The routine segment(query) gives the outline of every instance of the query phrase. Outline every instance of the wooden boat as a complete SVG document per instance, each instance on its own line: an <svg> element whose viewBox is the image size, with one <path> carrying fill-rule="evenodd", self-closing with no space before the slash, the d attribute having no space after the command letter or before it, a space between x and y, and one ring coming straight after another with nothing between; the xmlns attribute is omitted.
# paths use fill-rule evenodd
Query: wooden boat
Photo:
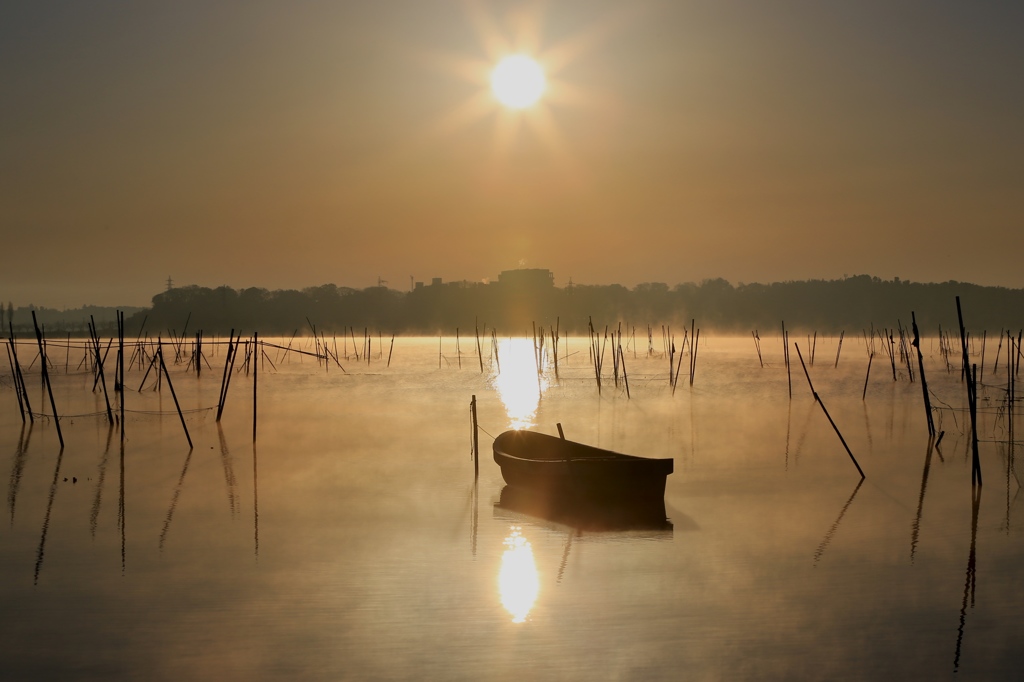
<svg viewBox="0 0 1024 682"><path fill-rule="evenodd" d="M536 432L511 430L498 435L493 444L494 461L500 466L504 480L511 486L553 494L571 496L575 499L602 502L618 502L663 501L667 476L673 472L674 459L655 459L627 455Z"/></svg>

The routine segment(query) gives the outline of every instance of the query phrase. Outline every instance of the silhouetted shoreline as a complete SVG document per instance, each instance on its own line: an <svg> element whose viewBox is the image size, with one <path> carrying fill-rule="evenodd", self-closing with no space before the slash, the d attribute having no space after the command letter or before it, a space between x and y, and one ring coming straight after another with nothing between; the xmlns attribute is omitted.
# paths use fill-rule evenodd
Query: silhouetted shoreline
<svg viewBox="0 0 1024 682"><path fill-rule="evenodd" d="M1024 289L983 286L963 282L919 283L860 275L837 280L814 280L734 285L721 278L669 286L663 283L642 283L630 289L619 284L554 286L549 270L506 271L497 281L484 283L462 281L419 283L407 292L379 286L357 289L328 284L299 290L235 289L225 286L210 288L193 285L171 288L154 296L151 309L128 308L127 331L133 335L144 328L151 335L183 332L187 320L189 329L226 334L232 329L284 335L308 332L312 323L320 330L339 333L345 330L414 334L454 334L457 328L469 335L476 327L497 329L501 333L518 334L535 324L575 333L584 333L591 318L596 326L623 324L645 330L647 325L681 326L695 319L703 329L723 333L770 333L784 321L789 330L833 333L908 324L913 310L923 333L931 335L956 326L955 296L961 296L970 328L1017 330L1024 307ZM92 307L61 311L34 307L48 333L84 334L91 313L101 331L114 326L114 308ZM31 307L14 308L14 331L31 331Z"/></svg>

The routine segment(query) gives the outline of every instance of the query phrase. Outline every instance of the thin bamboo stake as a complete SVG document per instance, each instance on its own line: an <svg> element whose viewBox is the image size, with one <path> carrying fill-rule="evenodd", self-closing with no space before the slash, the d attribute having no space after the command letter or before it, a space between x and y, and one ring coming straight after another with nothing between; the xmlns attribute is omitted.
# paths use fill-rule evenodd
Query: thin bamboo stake
<svg viewBox="0 0 1024 682"><path fill-rule="evenodd" d="M977 395L976 390L976 365L974 372L971 371L968 354L967 335L963 321L962 312L959 295L956 300L961 342L963 370L966 379L969 411L972 422L972 485L976 483L980 486L982 482L981 477L980 460L978 448L976 418Z"/></svg>
<svg viewBox="0 0 1024 682"><path fill-rule="evenodd" d="M162 346L158 340L157 356L159 357L160 367L169 387L181 423L191 450L193 446L181 408L176 396L170 376L165 363L162 351Z"/></svg>
<svg viewBox="0 0 1024 682"><path fill-rule="evenodd" d="M119 399L120 415L120 437L123 445L125 438L125 413L126 409L125 402L124 376L125 368L124 331L124 312L119 310L117 312L119 347L118 380L120 387Z"/></svg>
<svg viewBox="0 0 1024 682"><path fill-rule="evenodd" d="M46 386L49 396L54 420L62 452L64 447L64 441L60 427L60 423L56 408L51 384L49 378L45 353L43 346L43 338L42 333L36 321L35 310L32 310L32 316L38 343L40 356L42 358L41 367L43 382Z"/></svg>
<svg viewBox="0 0 1024 682"><path fill-rule="evenodd" d="M477 479L479 474L479 437L478 433L479 429L478 425L477 404L476 396L473 395L470 403L473 431L472 437L473 443L474 478Z"/></svg>
<svg viewBox="0 0 1024 682"><path fill-rule="evenodd" d="M259 359L258 357L256 362L254 363L253 370L253 442L255 445L257 432L257 391ZM261 349L258 339L258 332L254 334L254 349Z"/></svg>
<svg viewBox="0 0 1024 682"><path fill-rule="evenodd" d="M482 353L480 341L479 327L478 320L475 320L475 339L480 371L482 375L484 370L482 360ZM390 354L389 359L390 361Z"/></svg>
<svg viewBox="0 0 1024 682"><path fill-rule="evenodd" d="M782 338L784 346L784 360L787 372L787 378L789 395L790 401L792 398L792 384L789 353L788 344L788 335L786 331L784 321L782 321Z"/></svg>
<svg viewBox="0 0 1024 682"><path fill-rule="evenodd" d="M150 363L143 377L139 387L138 392L140 392L144 386L145 382L154 366L157 366L158 357L155 353L151 358ZM159 380L160 373L158 367L157 375Z"/></svg>
<svg viewBox="0 0 1024 682"><path fill-rule="evenodd" d="M11 353L9 343L5 343L5 347L7 351L9 361L16 390L16 396L23 425L25 421L25 412L21 392L20 385L18 384L17 373Z"/></svg>
<svg viewBox="0 0 1024 682"><path fill-rule="evenodd" d="M851 460L854 464L863 479L865 475L841 433L814 388L798 345L794 343L800 362L815 400L823 411L847 452Z"/></svg>
<svg viewBox="0 0 1024 682"><path fill-rule="evenodd" d="M627 395L627 399L631 399L629 386L625 363L625 358L623 352L620 341L618 348L619 353L623 379Z"/></svg>
<svg viewBox="0 0 1024 682"><path fill-rule="evenodd" d="M219 396L218 403L218 408L216 418L217 423L221 420L226 394L227 386L230 379L231 367L233 365L234 351L234 327L229 332L229 339Z"/></svg>
<svg viewBox="0 0 1024 682"><path fill-rule="evenodd" d="M558 318L556 318L556 328L551 331L554 367L556 381L560 380L559 372L558 355L559 336L558 325Z"/></svg>
<svg viewBox="0 0 1024 682"><path fill-rule="evenodd" d="M693 341L691 358L690 359L690 374L689 381L691 388L693 385L695 376L696 360L697 355L700 330L697 328L695 337Z"/></svg>
<svg viewBox="0 0 1024 682"><path fill-rule="evenodd" d="M874 352L870 352L869 359L864 385L862 396L862 401L866 400L866 394L872 361L873 360Z"/></svg>
<svg viewBox="0 0 1024 682"><path fill-rule="evenodd" d="M983 336L981 356L980 367L979 381L983 383L984 367L985 356L987 339L987 330L983 330Z"/></svg>
<svg viewBox="0 0 1024 682"><path fill-rule="evenodd" d="M675 383L673 373L673 367L675 355L675 348L674 339L669 339L668 352L669 383L674 389ZM679 359L681 365L682 352L680 352ZM678 374L678 368L675 373Z"/></svg>
<svg viewBox="0 0 1024 682"><path fill-rule="evenodd" d="M114 423L113 415L110 404L105 381L103 360L100 356L99 347L99 339L93 316L90 315L89 329L93 339L94 347L96 354L96 358L98 377L102 386L108 420L110 424Z"/></svg>
<svg viewBox="0 0 1024 682"><path fill-rule="evenodd" d="M923 357L920 348L920 343L919 330L916 321L916 316L912 310L912 327L913 335L912 346L916 348L920 380L922 388L924 405L926 412L927 423L929 435L934 437L935 433L934 423L931 410L930 399L927 387L923 362Z"/></svg>

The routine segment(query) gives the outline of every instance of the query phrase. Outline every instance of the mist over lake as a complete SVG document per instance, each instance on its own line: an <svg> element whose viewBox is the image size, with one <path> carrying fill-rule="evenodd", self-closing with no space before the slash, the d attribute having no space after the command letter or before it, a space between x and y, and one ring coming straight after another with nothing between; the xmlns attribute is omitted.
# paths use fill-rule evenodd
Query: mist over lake
<svg viewBox="0 0 1024 682"><path fill-rule="evenodd" d="M227 345L207 341L200 375L166 343L170 384L135 362L125 374L126 440L107 423L105 402L81 350L49 342L50 372L65 445L62 450L51 418L22 426L9 373L3 376L0 450L7 476L6 523L0 525L3 675L15 679L607 679L762 679L993 679L1016 673L1022 636L1019 577L1022 519L1005 396L1007 363L989 348L980 385L978 426L984 486L973 488L965 386L932 337L921 343L940 443L930 447L920 382L878 350L869 376L865 340L830 336L797 340L818 394L866 476L862 478L812 394L795 355L787 374L780 339L761 334L762 367L752 338L700 336L691 387L685 359L675 391L669 383L669 359L660 340L624 339L617 383L607 359L598 392L586 335L561 338L557 377L550 344L542 352L540 374L529 337L482 339L479 358L473 337L373 339L369 352L348 341L326 362L311 338L266 340L259 363L236 360L221 422L215 421ZM534 515L513 501L490 454L491 437L512 427L554 434L559 423L568 438L624 453L675 460L665 493L666 521L655 527L598 529ZM24 374L34 412L50 412L37 363ZM469 406L476 395L480 432L479 478L474 481ZM190 449L170 391L172 385L193 445ZM21 363L32 361L29 344L19 341ZM253 383L258 417L253 443Z"/></svg>

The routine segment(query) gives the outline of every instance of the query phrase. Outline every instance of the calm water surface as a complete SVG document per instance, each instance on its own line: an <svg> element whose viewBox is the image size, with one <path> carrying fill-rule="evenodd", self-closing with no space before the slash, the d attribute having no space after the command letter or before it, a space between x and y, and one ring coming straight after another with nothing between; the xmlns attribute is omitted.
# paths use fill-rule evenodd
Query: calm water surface
<svg viewBox="0 0 1024 682"><path fill-rule="evenodd" d="M253 374L235 371L220 426L215 419L225 349L207 348L210 365L200 377L174 364L170 374L194 447L190 450L166 383L159 392L136 365L128 374L126 445L106 426L104 400L76 349L50 348L55 395L66 447L61 451L53 421L42 419L23 429L8 371L0 389L0 461L6 473L5 520L0 526L0 679L323 679L1015 679L1024 662L1024 597L1021 590L1024 518L1002 404L1006 360L996 369L988 353L980 428L984 486L973 498L964 386L946 367L934 342L925 342L926 370L945 437L929 451L921 388L879 350L862 400L868 359L863 342L847 339L835 368L837 339L819 339L810 377L867 477L863 482L795 364L791 397L779 339L762 340L763 369L750 339L701 338L692 388L685 360L675 393L668 384L669 359L629 348L624 352L630 392L614 383L610 349L599 394L584 339L573 337L560 348L558 378L549 353L538 381L531 341L500 339L500 373L488 342L481 371L473 340L461 339L461 365L452 340L424 339L398 338L388 368L389 340L375 341L369 364L339 347L343 367L271 348L258 374L257 443L253 445ZM559 422L569 438L633 454L676 459L665 497L668 522L658 527L598 531L538 518L502 501L503 480L490 455L491 437L512 426L554 433ZM472 394L478 397L481 451L479 480L474 485L469 405ZM36 363L26 376L34 410L51 411ZM26 344L18 352L27 365L34 354Z"/></svg>

